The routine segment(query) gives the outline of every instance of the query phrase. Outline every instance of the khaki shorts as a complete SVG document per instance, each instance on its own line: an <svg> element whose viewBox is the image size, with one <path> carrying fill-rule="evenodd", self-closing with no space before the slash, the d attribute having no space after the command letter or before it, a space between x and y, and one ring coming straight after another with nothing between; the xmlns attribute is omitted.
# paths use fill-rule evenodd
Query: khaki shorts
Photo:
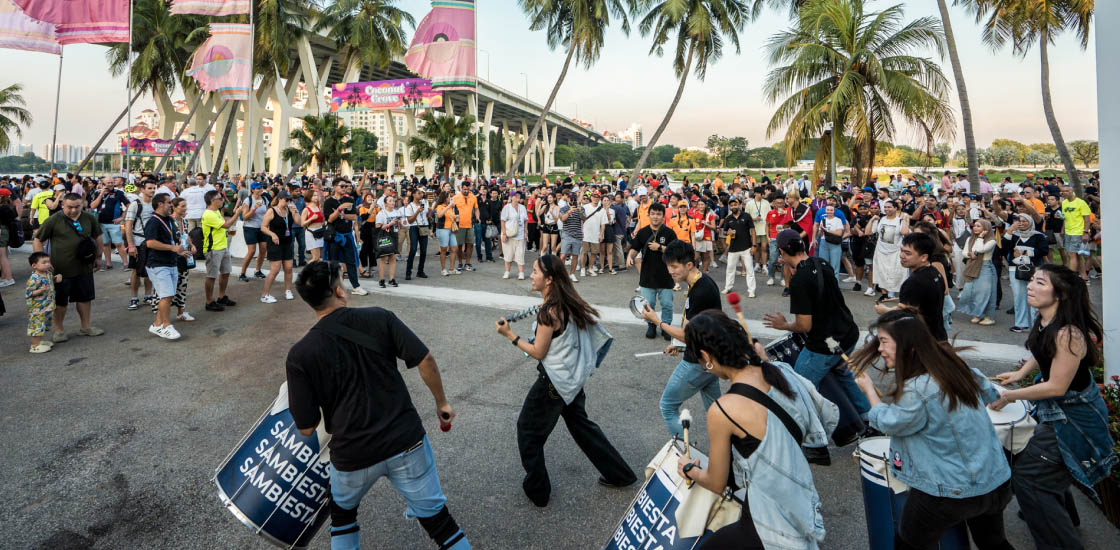
<svg viewBox="0 0 1120 550"><path fill-rule="evenodd" d="M473 228L474 227L466 228L459 227L456 232L456 239L459 244L468 244L473 245L475 240L475 234Z"/></svg>
<svg viewBox="0 0 1120 550"><path fill-rule="evenodd" d="M220 275L226 275L230 274L232 269L231 264L231 256L228 249L214 250L206 254L206 266L207 278L216 279Z"/></svg>
<svg viewBox="0 0 1120 550"><path fill-rule="evenodd" d="M697 252L709 252L713 251L713 245L712 241L699 241L696 243L695 250Z"/></svg>
<svg viewBox="0 0 1120 550"><path fill-rule="evenodd" d="M755 233L754 242L757 245L764 245L768 244L768 238L764 231L762 234Z"/></svg>

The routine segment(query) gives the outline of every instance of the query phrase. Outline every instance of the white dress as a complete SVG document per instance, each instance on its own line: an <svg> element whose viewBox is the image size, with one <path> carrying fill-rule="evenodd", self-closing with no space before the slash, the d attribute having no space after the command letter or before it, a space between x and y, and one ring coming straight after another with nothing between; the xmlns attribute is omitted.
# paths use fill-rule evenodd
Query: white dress
<svg viewBox="0 0 1120 550"><path fill-rule="evenodd" d="M885 217L881 218L874 229L878 236L873 265L874 283L887 292L899 292L903 282L908 274L908 270L901 265L900 258L901 242L903 236L901 232L902 224L902 218L900 214L893 220Z"/></svg>

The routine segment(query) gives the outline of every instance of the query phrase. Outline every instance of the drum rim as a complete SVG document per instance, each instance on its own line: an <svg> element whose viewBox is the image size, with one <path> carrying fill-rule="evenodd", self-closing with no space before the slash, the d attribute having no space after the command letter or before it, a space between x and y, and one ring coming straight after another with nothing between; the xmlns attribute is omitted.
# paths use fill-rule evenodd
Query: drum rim
<svg viewBox="0 0 1120 550"><path fill-rule="evenodd" d="M862 462L864 456L881 459L886 462L889 458L890 452L890 445L891 437L883 435L885 436L877 436L862 438L857 442L856 452ZM886 440L887 444L886 450L886 454L878 455L871 452L866 452L861 445L864 442L873 440Z"/></svg>
<svg viewBox="0 0 1120 550"><path fill-rule="evenodd" d="M639 319L642 319L641 310L636 307L636 304L640 301L644 305L649 305L649 303L642 295L638 295L631 298L629 302L629 307L632 314Z"/></svg>
<svg viewBox="0 0 1120 550"><path fill-rule="evenodd" d="M279 539L267 532L263 526L259 526L240 510L236 503L230 499L216 478L215 477L214 482L217 488L219 499L228 510L244 525L255 531L256 535L265 539L269 542L277 546L291 550L308 548L310 542L314 537L308 540L308 544L302 545L298 545L298 539L302 536L302 532L295 543L290 544L282 542ZM315 521L318 515L318 511L312 519L311 524Z"/></svg>
<svg viewBox="0 0 1120 550"><path fill-rule="evenodd" d="M994 412L1001 412L1006 409L1006 407L1000 411L993 411L985 407L988 413L988 417L994 426L999 426L1014 425L1024 420L1030 415L1030 411L1026 405L1021 402L1017 401L1007 405L1010 406L1016 406L1021 407L1022 413L1020 416L1009 421L997 422L992 418L991 413Z"/></svg>

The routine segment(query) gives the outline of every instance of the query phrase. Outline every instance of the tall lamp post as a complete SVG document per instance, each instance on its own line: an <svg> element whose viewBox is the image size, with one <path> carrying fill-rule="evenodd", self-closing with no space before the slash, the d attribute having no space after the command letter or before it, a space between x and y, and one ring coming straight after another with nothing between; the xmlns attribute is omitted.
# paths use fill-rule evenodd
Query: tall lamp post
<svg viewBox="0 0 1120 550"><path fill-rule="evenodd" d="M826 136L830 136L830 158L829 181L830 187L837 185L835 155L835 129L834 118L831 117L826 127ZM830 112L831 99L827 103Z"/></svg>

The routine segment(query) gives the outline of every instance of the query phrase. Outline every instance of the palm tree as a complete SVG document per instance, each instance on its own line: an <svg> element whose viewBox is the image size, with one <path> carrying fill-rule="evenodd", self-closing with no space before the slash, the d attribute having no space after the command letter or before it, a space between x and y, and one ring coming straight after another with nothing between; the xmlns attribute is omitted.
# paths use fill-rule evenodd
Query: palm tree
<svg viewBox="0 0 1120 550"><path fill-rule="evenodd" d="M520 7L529 17L531 30L545 30L547 43L551 51L561 45L568 51L559 76L554 85L547 101L511 166L507 167L510 177L522 162L533 145L562 85L572 60L576 59L588 69L598 60L612 15L620 19L622 31L629 36L630 25L622 0L519 0ZM636 7L635 0L624 0L631 11Z"/></svg>
<svg viewBox="0 0 1120 550"><path fill-rule="evenodd" d="M722 57L725 40L731 42L737 54L741 51L738 34L746 23L754 19L760 11L762 0L754 0L752 9L747 7L749 0L642 0L635 10L645 14L638 25L642 36L653 35L653 42L649 53L660 56L664 55L664 46L671 38L675 38L673 61L674 70L679 82L676 94L664 118L648 142L632 173L631 180L636 179L670 120L680 100L689 73L694 71L698 79L704 80L708 66Z"/></svg>
<svg viewBox="0 0 1120 550"><path fill-rule="evenodd" d="M769 136L786 127L784 146L787 159L799 158L809 141L820 139L817 160L818 171L830 154L830 141L823 138L824 129L832 122L839 142L849 141L852 145L853 182L862 186L865 174L873 168L877 141L894 141L896 117L919 129L929 143L952 136L954 131L953 113L945 98L950 84L933 59L908 54L912 49L929 47L943 51L943 35L937 18L925 17L904 24L902 7L898 5L876 12L864 12L864 0L816 0L803 7L795 27L776 35L767 46L770 64L778 66L767 75L764 91L771 102L786 98L777 108L767 129Z"/></svg>
<svg viewBox="0 0 1120 550"><path fill-rule="evenodd" d="M1077 34L1083 51L1087 47L1094 8L1094 0L967 0L978 21L986 20L982 37L984 42L994 50L998 50L1010 41L1014 55L1025 56L1034 44L1038 44L1041 63L1041 78L1043 109L1053 140L1071 183L1078 194L1082 192L1081 183L1074 163L1055 116L1051 97L1048 50L1060 33L1069 29Z"/></svg>
<svg viewBox="0 0 1120 550"><path fill-rule="evenodd" d="M945 0L937 0L947 48L953 71L960 107L966 149L968 177L971 187L971 194L979 193L979 165L970 104L965 81L950 20L948 8Z"/></svg>
<svg viewBox="0 0 1120 550"><path fill-rule="evenodd" d="M315 32L328 29L327 38L333 40L346 61L343 67L349 67L356 58L365 66L384 68L388 66L394 57L405 54L409 44L404 25L415 28L415 20L411 14L395 6L395 0L340 0L329 6L319 14L314 27Z"/></svg>
<svg viewBox="0 0 1120 550"><path fill-rule="evenodd" d="M109 126L76 170L80 173L127 112L135 100L147 93L154 93L160 90L173 91L187 69L194 51L207 35L206 18L192 15L171 15L169 4L161 0L135 0L132 4L132 59L130 64L128 43L117 43L109 47L106 54L111 74L118 76L128 72L131 66L129 88L133 93L124 109Z"/></svg>
<svg viewBox="0 0 1120 550"><path fill-rule="evenodd" d="M255 73L263 75L267 79L278 73L287 76L291 68L291 64L299 61L290 54L310 27L315 10L312 0L254 0L255 9L254 16L254 59Z"/></svg>
<svg viewBox="0 0 1120 550"><path fill-rule="evenodd" d="M426 110L420 117L421 124L416 135L409 138L408 145L413 159L435 159L440 171L446 178L450 176L450 169L453 164L460 166L471 166L475 160L477 135L473 132L474 117L470 115L459 117L447 115L437 117L432 110Z"/></svg>
<svg viewBox="0 0 1120 550"><path fill-rule="evenodd" d="M16 83L0 90L0 151L7 150L11 142L11 136L22 137L22 131L21 126L29 126L33 120L31 113L22 106L26 104L22 94L23 88L22 84Z"/></svg>
<svg viewBox="0 0 1120 550"><path fill-rule="evenodd" d="M290 137L297 146L287 148L281 153L284 159L292 163L293 169L308 163L316 162L319 173L331 173L333 169L341 166L342 162L350 160L350 153L346 150L346 143L349 138L349 130L337 115L327 114L321 116L310 115L302 117L303 127L292 131Z"/></svg>

